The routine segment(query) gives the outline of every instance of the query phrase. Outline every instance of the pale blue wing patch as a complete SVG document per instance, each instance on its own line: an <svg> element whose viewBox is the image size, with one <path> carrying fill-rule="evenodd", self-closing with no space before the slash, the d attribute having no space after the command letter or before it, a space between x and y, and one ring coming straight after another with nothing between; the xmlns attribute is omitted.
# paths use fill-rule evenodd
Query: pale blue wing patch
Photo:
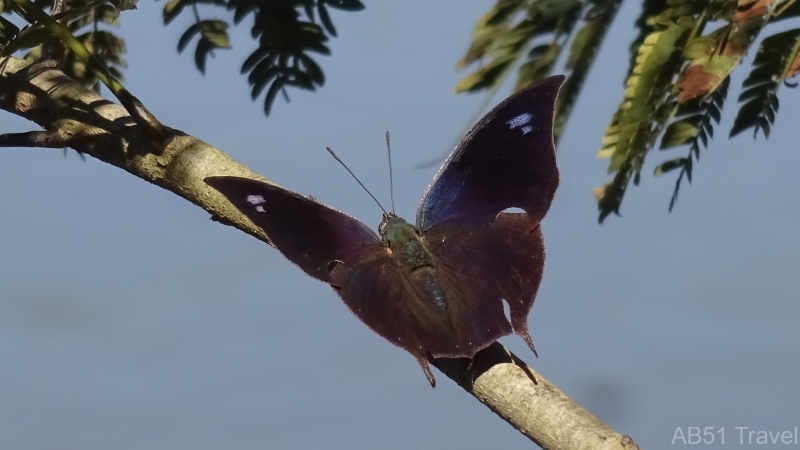
<svg viewBox="0 0 800 450"><path fill-rule="evenodd" d="M265 199L260 195L248 195L246 201L247 199L247 202L255 206L256 211L261 213L265 212L265 210L261 204L265 203Z"/></svg>
<svg viewBox="0 0 800 450"><path fill-rule="evenodd" d="M521 114L506 122L512 130L517 128L521 128L523 135L531 132L534 128L530 125L532 118L532 114L526 112Z"/></svg>

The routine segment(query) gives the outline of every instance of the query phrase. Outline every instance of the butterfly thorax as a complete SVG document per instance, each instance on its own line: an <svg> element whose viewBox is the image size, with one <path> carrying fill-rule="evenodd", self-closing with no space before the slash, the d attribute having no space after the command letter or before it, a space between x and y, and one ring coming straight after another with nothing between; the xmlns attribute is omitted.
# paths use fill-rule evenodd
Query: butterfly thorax
<svg viewBox="0 0 800 450"><path fill-rule="evenodd" d="M431 255L425 247L421 237L416 228L403 219L388 213L384 218L379 228L383 243L390 253L394 255L399 261L403 267L411 270L426 266L431 266L433 263Z"/></svg>
<svg viewBox="0 0 800 450"><path fill-rule="evenodd" d="M434 266L434 261L421 236L417 229L405 220L392 214L386 214L378 228L384 245L403 269L410 281L423 291L430 300L440 309L444 312L445 306L444 294L436 279L436 274Z"/></svg>

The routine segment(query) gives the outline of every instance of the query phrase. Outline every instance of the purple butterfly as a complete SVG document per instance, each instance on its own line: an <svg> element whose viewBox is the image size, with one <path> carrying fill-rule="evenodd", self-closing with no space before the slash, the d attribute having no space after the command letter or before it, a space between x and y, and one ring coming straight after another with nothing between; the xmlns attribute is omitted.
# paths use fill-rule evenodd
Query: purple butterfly
<svg viewBox="0 0 800 450"><path fill-rule="evenodd" d="M307 274L331 285L350 310L364 323L382 337L414 355L432 386L436 383L427 361L429 357L473 357L475 353L514 331L535 351L527 326L527 317L541 281L545 256L540 222L549 208L559 181L552 132L555 99L565 77L555 76L506 98L469 131L440 169L423 196L414 226L392 213L385 213L377 234L360 221L320 203L271 184L239 177L208 177L204 181L221 193L266 234L278 250ZM505 317L503 301L508 302L510 321ZM511 208L521 208L525 213L503 212Z"/></svg>

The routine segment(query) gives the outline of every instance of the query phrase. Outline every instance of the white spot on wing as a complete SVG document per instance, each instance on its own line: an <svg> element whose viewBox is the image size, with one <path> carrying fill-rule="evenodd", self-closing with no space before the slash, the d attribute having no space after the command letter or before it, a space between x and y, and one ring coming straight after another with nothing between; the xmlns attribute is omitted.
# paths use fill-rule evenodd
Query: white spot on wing
<svg viewBox="0 0 800 450"><path fill-rule="evenodd" d="M262 206L258 205L260 206L256 206L256 208L255 208L257 212L261 213L265 212L265 210Z"/></svg>
<svg viewBox="0 0 800 450"><path fill-rule="evenodd" d="M532 118L532 114L528 113L523 113L506 122L509 126L510 130L511 129L521 128L523 134L527 134L533 130L532 126L529 125Z"/></svg>
<svg viewBox="0 0 800 450"><path fill-rule="evenodd" d="M248 195L246 201L247 199L247 202L253 205L257 205L265 203L263 196L259 195Z"/></svg>

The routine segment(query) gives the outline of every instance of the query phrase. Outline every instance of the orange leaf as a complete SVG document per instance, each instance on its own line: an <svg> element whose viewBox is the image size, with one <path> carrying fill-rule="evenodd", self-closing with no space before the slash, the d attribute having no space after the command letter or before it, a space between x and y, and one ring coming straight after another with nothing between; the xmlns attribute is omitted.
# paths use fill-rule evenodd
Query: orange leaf
<svg viewBox="0 0 800 450"><path fill-rule="evenodd" d="M702 65L695 65L688 68L683 79L679 81L678 86L680 91L678 95L678 103L682 104L692 99L706 94L715 86L719 83L720 79L718 75L711 74L704 71Z"/></svg>
<svg viewBox="0 0 800 450"><path fill-rule="evenodd" d="M767 11L768 7L772 4L774 0L739 0L737 10L731 22L738 25L751 19L763 16Z"/></svg>
<svg viewBox="0 0 800 450"><path fill-rule="evenodd" d="M785 78L789 78L793 77L799 73L800 71L800 53L798 53L793 60L787 73Z"/></svg>

